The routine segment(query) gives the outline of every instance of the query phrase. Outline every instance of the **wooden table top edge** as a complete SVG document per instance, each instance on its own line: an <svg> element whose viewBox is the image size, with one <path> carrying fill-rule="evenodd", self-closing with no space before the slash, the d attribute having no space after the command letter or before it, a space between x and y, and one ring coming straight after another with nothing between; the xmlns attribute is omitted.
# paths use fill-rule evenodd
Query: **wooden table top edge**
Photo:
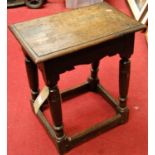
<svg viewBox="0 0 155 155"><path fill-rule="evenodd" d="M88 47L93 46L99 44L103 42L106 42L111 39L114 39L126 34L136 32L140 30L142 30L146 28L146 26L142 24L138 25L131 29L125 31L121 31L123 32L118 34L120 35L115 35L115 37L114 38L114 34L104 37L102 37L98 39L91 41L90 41L86 44L87 43L79 45L70 47L65 49L60 50L49 54L47 54L43 56L39 56L36 54L35 53L28 43L24 40L24 37L23 39L17 30L16 31L15 25L10 25L9 27L10 29L13 33L16 38L20 43L26 51L30 57L36 64L39 63L46 61L50 59L52 59L63 56L67 54L68 54L78 51L80 49L84 49Z"/></svg>
<svg viewBox="0 0 155 155"><path fill-rule="evenodd" d="M52 59L63 56L67 54L69 54L86 48L92 46L105 42L109 41L108 40L117 38L123 35L125 35L129 33L133 33L144 29L146 28L146 26L137 21L137 25L135 25L132 27L124 30L118 33L113 33L105 37L105 36L98 38L94 40L91 40L85 43L74 45L76 46L71 46L67 48L62 49L54 52L52 52L48 54L40 56L38 55L37 54L25 40L21 33L16 29L16 24L20 24L18 23L15 24L9 25L9 29L13 32L13 34L18 41L19 42L30 57L36 64L39 63L46 61L50 59ZM45 18L46 18L49 16L55 16L59 14L66 13L68 13L66 12L61 12L53 15L49 15L44 17L40 17L36 19L28 20L29 21L19 22L21 23L28 22L34 20ZM120 12L122 13L121 11L115 8L113 8ZM108 3L104 2L105 4L110 6L111 7ZM72 11L76 11L74 10L69 10L68 12L69 12ZM128 17L132 19L132 18L126 15ZM78 8L81 9L83 8ZM87 7L89 7L88 5Z"/></svg>

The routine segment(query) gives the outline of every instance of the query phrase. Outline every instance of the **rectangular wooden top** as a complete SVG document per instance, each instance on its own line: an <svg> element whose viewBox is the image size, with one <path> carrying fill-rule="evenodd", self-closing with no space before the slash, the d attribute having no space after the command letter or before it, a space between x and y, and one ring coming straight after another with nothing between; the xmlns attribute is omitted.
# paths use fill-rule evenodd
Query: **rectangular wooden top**
<svg viewBox="0 0 155 155"><path fill-rule="evenodd" d="M75 52L81 49L104 42L109 40L126 34L135 32L146 27L142 24L129 17L123 13L117 10L105 2L101 3L66 12L48 16L20 23L15 24L10 26L11 30L17 39L35 63L43 62L44 61L70 53Z"/></svg>

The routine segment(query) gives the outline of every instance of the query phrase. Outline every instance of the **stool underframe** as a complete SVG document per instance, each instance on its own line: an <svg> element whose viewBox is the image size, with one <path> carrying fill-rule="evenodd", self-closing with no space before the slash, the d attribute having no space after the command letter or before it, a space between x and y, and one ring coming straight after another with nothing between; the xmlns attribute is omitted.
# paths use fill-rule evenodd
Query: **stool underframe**
<svg viewBox="0 0 155 155"><path fill-rule="evenodd" d="M115 127L128 121L128 117L129 111L126 104L129 83L130 71L130 61L129 59L132 53L133 53L134 33L111 40L110 42L106 42L101 45L89 48L85 50L88 52L81 51L80 50L78 54L72 53L61 58L56 58L56 59L41 63L36 65L26 54L25 50L23 49L26 59L26 66L29 83L31 90L31 103L33 104L35 100L39 93L38 78L38 68L41 70L45 83L49 88L50 93L47 100L39 110L37 116L49 134L51 138L55 144L60 155L62 155L78 145L97 135ZM69 137L64 133L63 126L63 122L61 105L61 101L88 91L92 91L101 94L108 103L110 103L116 112L115 116L109 119L99 123L86 130L71 137ZM121 58L119 65L119 101L116 101L101 85L97 76L98 71L98 67L100 59L106 56L111 56L119 54ZM84 64L88 64L91 63L92 67L91 74L87 81L83 84L74 88L70 89L60 93L58 88L57 83L59 79L59 75L65 71L74 69L74 65ZM47 105L48 101L53 121L53 126L51 126L45 117L43 112ZM96 53L97 50L101 51L101 50L105 51ZM61 61L65 59L67 61ZM99 48L102 46L102 49Z"/></svg>

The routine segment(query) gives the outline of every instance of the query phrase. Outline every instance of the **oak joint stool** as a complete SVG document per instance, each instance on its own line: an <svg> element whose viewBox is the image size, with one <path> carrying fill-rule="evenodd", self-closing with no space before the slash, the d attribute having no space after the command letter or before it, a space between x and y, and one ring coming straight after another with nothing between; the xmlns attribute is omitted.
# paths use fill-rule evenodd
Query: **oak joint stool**
<svg viewBox="0 0 155 155"><path fill-rule="evenodd" d="M119 125L127 122L128 118L127 97L130 72L130 61L129 59L133 53L134 43L134 36L135 32L144 29L145 26L124 14L111 6L105 2L78 9L44 17L24 22L11 25L10 28L13 33L21 45L25 56L25 61L29 84L31 91L31 101L33 110L36 102L35 113L48 132L51 138L55 144L60 155L62 155L81 143L95 136ZM112 105L116 112L115 116L105 121L99 123L86 130L71 137L69 137L64 133L61 103L64 100L87 91L92 91L101 94L106 101ZM119 54L121 58L119 66L119 101L113 98L100 83L97 75L98 71L99 61L106 56L113 56ZM60 92L57 86L60 74L66 71L74 69L74 66L83 64L91 64L92 66L91 74L87 81L81 85L66 91ZM38 80L38 68L41 70L46 87L40 94ZM47 105L48 103L53 121L53 126L50 125L43 112Z"/></svg>

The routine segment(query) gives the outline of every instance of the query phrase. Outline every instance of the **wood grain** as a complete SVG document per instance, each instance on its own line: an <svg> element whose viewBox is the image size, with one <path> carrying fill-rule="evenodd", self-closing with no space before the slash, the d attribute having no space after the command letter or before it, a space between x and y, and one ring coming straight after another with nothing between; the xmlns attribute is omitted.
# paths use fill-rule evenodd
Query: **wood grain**
<svg viewBox="0 0 155 155"><path fill-rule="evenodd" d="M24 48L35 63L42 62L52 58L58 57L70 53L78 51L80 49L92 46L111 39L128 33L137 31L140 29L144 28L144 26L117 10L112 7L105 2L101 3L87 7L82 8L67 12L40 18L29 21L24 22L15 24L10 26L11 29L20 43L21 43Z"/></svg>

